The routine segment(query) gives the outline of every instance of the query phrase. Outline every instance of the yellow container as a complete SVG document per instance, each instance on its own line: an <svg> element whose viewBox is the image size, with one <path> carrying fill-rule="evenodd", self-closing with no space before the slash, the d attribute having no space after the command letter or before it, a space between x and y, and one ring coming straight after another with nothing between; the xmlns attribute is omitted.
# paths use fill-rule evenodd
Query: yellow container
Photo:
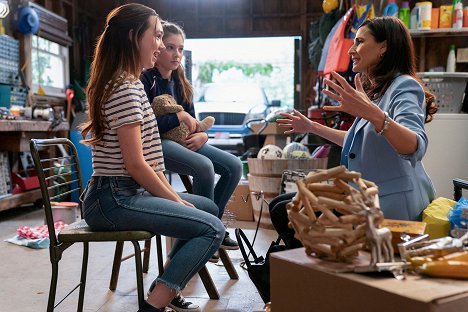
<svg viewBox="0 0 468 312"><path fill-rule="evenodd" d="M452 26L452 22L453 6L451 5L442 5L440 6L439 17L440 17L439 24L439 28L451 28Z"/></svg>

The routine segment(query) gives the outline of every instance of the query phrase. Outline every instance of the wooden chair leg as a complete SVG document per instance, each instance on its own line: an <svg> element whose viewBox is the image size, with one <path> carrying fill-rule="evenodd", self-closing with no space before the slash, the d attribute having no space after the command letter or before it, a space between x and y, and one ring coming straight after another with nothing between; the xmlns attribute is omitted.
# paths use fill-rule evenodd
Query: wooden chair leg
<svg viewBox="0 0 468 312"><path fill-rule="evenodd" d="M198 273L210 298L210 299L217 300L220 298L219 294L206 266L203 266L203 267Z"/></svg>
<svg viewBox="0 0 468 312"><path fill-rule="evenodd" d="M81 274L80 283L79 294L78 307L77 311L79 312L83 311L84 297L86 284L87 274L88 259L89 251L89 243L87 242L83 242L83 256Z"/></svg>
<svg viewBox="0 0 468 312"><path fill-rule="evenodd" d="M138 298L139 308L143 307L142 306L144 301L143 282L142 262L141 257L141 251L140 246L138 241L132 241L133 246L134 244L135 258L136 273Z"/></svg>
<svg viewBox="0 0 468 312"><path fill-rule="evenodd" d="M150 255L151 247L151 239L147 239L146 241L145 239L145 243L143 251L143 269L142 267L143 273L147 273L149 268Z"/></svg>
<svg viewBox="0 0 468 312"><path fill-rule="evenodd" d="M220 258L228 274L231 279L239 279L238 273L237 272L226 250L222 248L219 248L218 250Z"/></svg>
<svg viewBox="0 0 468 312"><path fill-rule="evenodd" d="M161 235L156 235L156 245L158 264L158 276L160 276L162 275L164 271L164 267L162 249Z"/></svg>
<svg viewBox="0 0 468 312"><path fill-rule="evenodd" d="M117 242L115 251L113 264L111 277L109 287L110 290L114 291L116 288L118 280L120 268L124 242Z"/></svg>

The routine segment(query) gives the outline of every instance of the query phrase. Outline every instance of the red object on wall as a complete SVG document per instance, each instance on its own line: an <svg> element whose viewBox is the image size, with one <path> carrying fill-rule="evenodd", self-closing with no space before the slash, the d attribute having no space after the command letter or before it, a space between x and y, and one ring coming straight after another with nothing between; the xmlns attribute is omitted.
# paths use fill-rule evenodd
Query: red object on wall
<svg viewBox="0 0 468 312"><path fill-rule="evenodd" d="M20 187L22 192L39 188L40 186L38 178L35 169L31 169L26 171L13 172L11 173L12 179L12 184L16 184Z"/></svg>

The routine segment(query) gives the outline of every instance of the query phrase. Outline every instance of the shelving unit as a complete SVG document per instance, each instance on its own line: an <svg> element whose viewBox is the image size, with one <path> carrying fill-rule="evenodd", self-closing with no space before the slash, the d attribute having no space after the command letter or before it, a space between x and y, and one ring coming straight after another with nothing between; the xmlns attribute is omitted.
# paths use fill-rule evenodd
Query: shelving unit
<svg viewBox="0 0 468 312"><path fill-rule="evenodd" d="M32 138L49 138L54 136L59 137L68 137L69 124L66 122L62 122L55 127L51 129L52 123L49 121L11 120L0 120L0 142L2 142L0 146L0 151L6 151L10 153L10 157L13 156L13 159L17 159L17 152L29 152L29 140ZM24 205L26 204L35 203L41 199L41 194L40 189L36 189L16 194L8 194L0 196L0 211L6 210ZM14 171L16 168L9 168Z"/></svg>
<svg viewBox="0 0 468 312"><path fill-rule="evenodd" d="M415 51L418 61L418 71L425 72L429 67L445 66L450 44L454 43L457 47L467 47L468 27L466 27L459 29L447 28L443 28L427 30L409 30L415 44ZM458 63L457 66L461 66L459 72L468 72L468 67L466 63ZM434 44L431 49L427 49L427 44L429 43Z"/></svg>
<svg viewBox="0 0 468 312"><path fill-rule="evenodd" d="M31 203L34 203L42 198L42 197L40 189L38 189L34 190L28 191L13 195L9 195L0 197L0 211L6 210L23 205Z"/></svg>
<svg viewBox="0 0 468 312"><path fill-rule="evenodd" d="M437 37L458 36L464 36L468 35L468 27L463 27L465 28L458 29L446 28L442 28L427 30L410 30L410 33L413 38L424 37Z"/></svg>

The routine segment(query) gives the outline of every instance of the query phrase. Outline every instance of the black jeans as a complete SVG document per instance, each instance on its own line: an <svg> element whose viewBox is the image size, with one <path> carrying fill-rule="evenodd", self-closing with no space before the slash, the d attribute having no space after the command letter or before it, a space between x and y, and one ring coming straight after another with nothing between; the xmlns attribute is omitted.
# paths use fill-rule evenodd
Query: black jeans
<svg viewBox="0 0 468 312"><path fill-rule="evenodd" d="M276 197L270 202L269 207L270 214L271 220L273 225L285 244L287 249L299 248L303 246L301 242L294 237L295 232L294 229L288 227L289 220L287 213L286 206L292 199L296 193L286 193L280 195Z"/></svg>

